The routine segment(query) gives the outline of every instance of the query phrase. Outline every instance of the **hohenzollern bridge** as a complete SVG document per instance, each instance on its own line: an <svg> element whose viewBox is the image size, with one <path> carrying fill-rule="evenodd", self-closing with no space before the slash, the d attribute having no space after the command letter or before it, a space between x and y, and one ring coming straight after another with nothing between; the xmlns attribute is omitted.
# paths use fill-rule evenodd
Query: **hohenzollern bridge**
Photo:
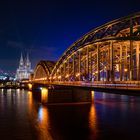
<svg viewBox="0 0 140 140"><path fill-rule="evenodd" d="M140 12L134 14L118 19L114 20L92 30L80 38L70 46L68 48L62 55L59 60L55 63L50 61L40 61L35 68L33 77L31 80L32 82L37 83L48 84L46 83L63 85L92 86L105 86L126 87L126 85L129 87L139 87L140 75Z"/></svg>

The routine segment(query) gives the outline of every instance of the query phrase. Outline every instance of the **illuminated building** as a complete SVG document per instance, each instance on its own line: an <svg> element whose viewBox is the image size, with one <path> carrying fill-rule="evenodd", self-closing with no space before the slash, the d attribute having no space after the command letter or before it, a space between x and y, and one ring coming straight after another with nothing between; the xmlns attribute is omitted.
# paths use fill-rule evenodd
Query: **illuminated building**
<svg viewBox="0 0 140 140"><path fill-rule="evenodd" d="M30 62L28 54L27 55L27 56L24 60L22 55L21 53L20 63L19 61L19 66L16 72L16 76L15 76L17 81L18 79L19 81L25 79L29 79L30 74L34 71L31 69L31 62Z"/></svg>

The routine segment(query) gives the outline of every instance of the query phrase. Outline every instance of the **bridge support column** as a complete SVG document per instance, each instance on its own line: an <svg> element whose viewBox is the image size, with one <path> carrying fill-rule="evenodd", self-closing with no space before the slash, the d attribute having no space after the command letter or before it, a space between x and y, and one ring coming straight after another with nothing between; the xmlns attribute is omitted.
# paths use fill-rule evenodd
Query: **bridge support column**
<svg viewBox="0 0 140 140"><path fill-rule="evenodd" d="M127 60L128 52L128 46L126 44L125 49L125 57L124 70L124 80L127 81L128 79L128 64Z"/></svg>
<svg viewBox="0 0 140 140"><path fill-rule="evenodd" d="M99 47L99 43L97 46L97 81L100 81L100 60L99 51L100 53Z"/></svg>
<svg viewBox="0 0 140 140"><path fill-rule="evenodd" d="M89 81L89 47L87 45L87 53L86 51L87 58L86 71L87 77Z"/></svg>
<svg viewBox="0 0 140 140"><path fill-rule="evenodd" d="M75 81L75 55L73 53L73 59L72 63L73 61L73 67L72 65L73 69L73 77Z"/></svg>
<svg viewBox="0 0 140 140"><path fill-rule="evenodd" d="M133 63L132 56L133 52L132 54L133 48L133 42L134 41L130 40L130 56L129 65L129 69L130 73L129 71L129 77L132 82L133 78L133 73L132 68L133 70Z"/></svg>
<svg viewBox="0 0 140 140"><path fill-rule="evenodd" d="M90 63L89 66L90 64L89 68L90 80L91 82L92 80L92 52L89 53L89 59Z"/></svg>
<svg viewBox="0 0 140 140"><path fill-rule="evenodd" d="M120 45L120 62L119 66L120 76L120 81L122 81L122 45Z"/></svg>
<svg viewBox="0 0 140 140"><path fill-rule="evenodd" d="M70 63L68 58L68 81L70 81Z"/></svg>
<svg viewBox="0 0 140 140"><path fill-rule="evenodd" d="M64 71L63 75L63 79L65 82L66 78L65 80L66 74L66 64L64 62L63 67L63 73Z"/></svg>
<svg viewBox="0 0 140 140"><path fill-rule="evenodd" d="M129 77L131 81L133 80L133 76L131 75L133 75L132 71L133 65L132 54L133 56L133 42L134 41L130 40L130 54L129 67ZM133 26L132 19L130 19L130 38L133 34Z"/></svg>
<svg viewBox="0 0 140 140"><path fill-rule="evenodd" d="M137 67L136 71L137 75L136 73L136 80L139 80L139 62L140 64L139 57L139 47L140 47L138 43L136 46L136 69Z"/></svg>
<svg viewBox="0 0 140 140"><path fill-rule="evenodd" d="M110 73L112 83L114 80L114 68L113 63L114 59L113 61L114 58L113 53L113 42L111 40L110 49Z"/></svg>
<svg viewBox="0 0 140 140"><path fill-rule="evenodd" d="M110 79L110 62L108 62L108 65L106 69L106 81L109 81ZM108 53L108 61L110 61L110 45L107 49Z"/></svg>
<svg viewBox="0 0 140 140"><path fill-rule="evenodd" d="M81 53L79 49L79 59L78 57L79 61L79 81L81 81Z"/></svg>

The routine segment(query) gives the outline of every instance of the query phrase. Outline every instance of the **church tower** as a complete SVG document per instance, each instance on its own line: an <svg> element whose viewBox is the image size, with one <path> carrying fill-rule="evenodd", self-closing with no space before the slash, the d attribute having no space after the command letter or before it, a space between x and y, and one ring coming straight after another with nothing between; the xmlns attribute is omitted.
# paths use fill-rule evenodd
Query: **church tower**
<svg viewBox="0 0 140 140"><path fill-rule="evenodd" d="M30 63L28 52L27 55L25 62L25 65L26 69L30 70L31 68L31 61Z"/></svg>
<svg viewBox="0 0 140 140"><path fill-rule="evenodd" d="M19 67L17 69L16 74L15 78L16 76L16 80L20 80L18 81L25 79L29 79L30 74L34 71L31 69L31 63L29 59L29 55L27 53L27 56L24 60L23 57L22 52L21 55L19 63Z"/></svg>
<svg viewBox="0 0 140 140"><path fill-rule="evenodd" d="M22 53L21 54L19 65L19 69L20 67L22 69L24 65L24 63Z"/></svg>

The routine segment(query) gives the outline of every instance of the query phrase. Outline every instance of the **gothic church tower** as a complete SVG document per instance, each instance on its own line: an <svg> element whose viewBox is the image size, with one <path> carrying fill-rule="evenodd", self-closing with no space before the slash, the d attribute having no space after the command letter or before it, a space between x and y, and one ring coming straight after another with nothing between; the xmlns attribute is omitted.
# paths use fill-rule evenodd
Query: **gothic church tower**
<svg viewBox="0 0 140 140"><path fill-rule="evenodd" d="M28 53L25 59L23 59L23 56L21 52L20 62L19 60L19 66L16 72L16 76L15 76L17 81L18 79L19 81L25 79L29 79L30 74L34 71L31 69L31 63L29 59L29 57Z"/></svg>

